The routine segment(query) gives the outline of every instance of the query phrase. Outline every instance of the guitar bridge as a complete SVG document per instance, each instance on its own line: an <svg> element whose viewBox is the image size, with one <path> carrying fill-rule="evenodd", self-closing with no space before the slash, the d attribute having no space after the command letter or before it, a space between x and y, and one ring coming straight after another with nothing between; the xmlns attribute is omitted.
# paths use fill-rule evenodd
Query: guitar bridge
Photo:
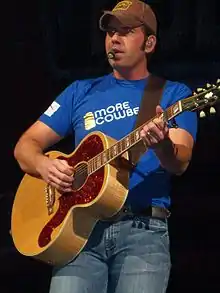
<svg viewBox="0 0 220 293"><path fill-rule="evenodd" d="M45 188L46 198L46 204L48 211L48 215L51 215L52 214L54 210L53 208L55 201L55 188L48 184L47 185Z"/></svg>

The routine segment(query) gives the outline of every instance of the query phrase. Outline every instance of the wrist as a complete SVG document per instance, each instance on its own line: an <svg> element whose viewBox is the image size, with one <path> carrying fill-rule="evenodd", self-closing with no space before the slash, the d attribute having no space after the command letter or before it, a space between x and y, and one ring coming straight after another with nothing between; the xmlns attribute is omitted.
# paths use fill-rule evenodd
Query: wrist
<svg viewBox="0 0 220 293"><path fill-rule="evenodd" d="M174 154L175 154L175 145L169 137L167 137L157 145L154 150L157 153L155 154L159 154L163 153L167 155Z"/></svg>
<svg viewBox="0 0 220 293"><path fill-rule="evenodd" d="M38 174L41 175L41 171L45 163L46 162L50 159L45 155L40 153L38 154L36 154L35 159L35 168Z"/></svg>

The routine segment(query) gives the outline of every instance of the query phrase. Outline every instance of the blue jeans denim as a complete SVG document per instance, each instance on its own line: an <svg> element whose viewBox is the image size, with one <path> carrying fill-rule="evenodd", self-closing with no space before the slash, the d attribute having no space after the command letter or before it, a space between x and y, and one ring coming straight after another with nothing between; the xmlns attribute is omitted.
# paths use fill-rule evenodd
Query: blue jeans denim
<svg viewBox="0 0 220 293"><path fill-rule="evenodd" d="M71 262L64 267L54 269L50 289L50 293L164 293L167 287L171 265L169 247L169 239L167 221L146 217L138 217L127 217L117 222L112 223L106 222L99 222L93 231L87 244L81 253Z"/></svg>

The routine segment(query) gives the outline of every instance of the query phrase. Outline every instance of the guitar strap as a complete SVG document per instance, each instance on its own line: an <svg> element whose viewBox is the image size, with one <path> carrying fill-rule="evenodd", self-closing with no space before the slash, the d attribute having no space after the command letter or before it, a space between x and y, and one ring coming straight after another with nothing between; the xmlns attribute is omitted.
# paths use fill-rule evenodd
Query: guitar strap
<svg viewBox="0 0 220 293"><path fill-rule="evenodd" d="M138 115L136 121L134 128L135 129L142 125L152 118L156 115L156 106L159 105L161 100L163 91L166 81L164 78L159 77L152 74L150 74L147 80L146 86L145 86L143 95L139 109ZM135 166L139 159L141 155L145 152L146 152L146 147L143 142L143 140L141 140L129 150L129 159L131 166Z"/></svg>

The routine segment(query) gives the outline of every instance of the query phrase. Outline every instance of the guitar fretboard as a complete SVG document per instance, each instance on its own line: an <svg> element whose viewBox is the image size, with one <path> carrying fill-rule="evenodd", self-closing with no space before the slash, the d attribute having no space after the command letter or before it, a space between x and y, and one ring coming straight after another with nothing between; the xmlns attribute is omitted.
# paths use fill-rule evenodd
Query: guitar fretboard
<svg viewBox="0 0 220 293"><path fill-rule="evenodd" d="M127 151L133 146L139 142L142 138L141 139L140 133L144 125L156 118L156 116L151 119L133 131L113 145L88 161L88 170L89 174L93 173L122 154ZM180 101L171 106L165 111L161 114L161 116L164 121L168 121L177 115L182 111L182 105Z"/></svg>

